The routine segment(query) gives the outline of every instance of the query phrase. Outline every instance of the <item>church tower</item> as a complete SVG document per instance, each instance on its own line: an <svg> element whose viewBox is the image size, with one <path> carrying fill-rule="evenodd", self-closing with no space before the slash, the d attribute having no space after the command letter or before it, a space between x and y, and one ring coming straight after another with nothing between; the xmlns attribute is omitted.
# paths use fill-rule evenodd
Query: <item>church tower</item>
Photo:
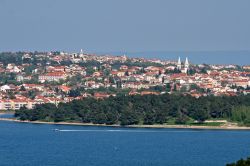
<svg viewBox="0 0 250 166"><path fill-rule="evenodd" d="M82 48L80 51L79 57L83 57L84 53Z"/></svg>
<svg viewBox="0 0 250 166"><path fill-rule="evenodd" d="M182 69L181 61L180 56L177 63L177 69L180 70Z"/></svg>
<svg viewBox="0 0 250 166"><path fill-rule="evenodd" d="M186 73L187 73L187 72L189 69L189 62L187 56L186 58L184 66L184 69Z"/></svg>

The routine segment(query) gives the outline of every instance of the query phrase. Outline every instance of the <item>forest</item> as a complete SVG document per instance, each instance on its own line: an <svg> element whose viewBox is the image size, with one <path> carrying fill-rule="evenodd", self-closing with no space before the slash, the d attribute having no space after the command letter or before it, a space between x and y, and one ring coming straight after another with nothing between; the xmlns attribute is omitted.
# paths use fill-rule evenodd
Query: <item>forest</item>
<svg viewBox="0 0 250 166"><path fill-rule="evenodd" d="M149 125L156 124L186 124L191 121L202 123L208 119L226 119L230 121L237 122L241 125L250 126L250 95L234 96L211 96L196 98L186 95L176 95L164 94L162 95L146 95L142 96L138 95L131 96L121 95L115 97L111 96L109 98L103 99L86 98L82 100L74 100L68 103L61 103L57 105L51 104L46 104L36 105L35 108L30 110L25 108L16 111L15 114L16 118L23 120L37 121L38 120L42 121L65 122L77 122L99 124L109 124L107 125L116 124L122 125L145 124Z"/></svg>

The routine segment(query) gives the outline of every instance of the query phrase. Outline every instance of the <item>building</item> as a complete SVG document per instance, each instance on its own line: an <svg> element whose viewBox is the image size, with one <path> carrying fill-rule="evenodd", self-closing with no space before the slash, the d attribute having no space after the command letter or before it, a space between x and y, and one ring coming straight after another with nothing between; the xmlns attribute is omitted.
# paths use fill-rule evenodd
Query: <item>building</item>
<svg viewBox="0 0 250 166"><path fill-rule="evenodd" d="M187 73L189 69L189 65L190 67L189 62L187 56L184 64L184 66L182 66L181 60L179 56L177 64L177 69L181 71L183 73Z"/></svg>
<svg viewBox="0 0 250 166"><path fill-rule="evenodd" d="M52 73L47 73L39 76L39 80L40 82L49 81L54 81L65 80L67 76L65 72L50 72Z"/></svg>
<svg viewBox="0 0 250 166"><path fill-rule="evenodd" d="M177 65L177 69L180 70L182 69L182 66L180 56L178 59Z"/></svg>
<svg viewBox="0 0 250 166"><path fill-rule="evenodd" d="M0 110L18 110L22 107L25 107L29 109L35 108L34 107L36 103L33 100L29 99L10 99L12 100L7 99L4 99L0 100Z"/></svg>
<svg viewBox="0 0 250 166"><path fill-rule="evenodd" d="M11 84L9 85L4 85L0 87L0 91L5 92L5 93L12 92L16 90L16 86L15 86Z"/></svg>
<svg viewBox="0 0 250 166"><path fill-rule="evenodd" d="M184 68L184 73L187 73L189 69L189 62L187 56L185 61Z"/></svg>

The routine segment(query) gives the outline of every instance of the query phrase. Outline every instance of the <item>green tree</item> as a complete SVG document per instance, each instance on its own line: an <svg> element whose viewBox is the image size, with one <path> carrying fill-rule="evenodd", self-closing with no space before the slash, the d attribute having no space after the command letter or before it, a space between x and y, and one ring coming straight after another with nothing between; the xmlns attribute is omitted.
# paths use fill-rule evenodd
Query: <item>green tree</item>
<svg viewBox="0 0 250 166"><path fill-rule="evenodd" d="M248 106L237 106L239 107L234 107L232 110L231 115L232 113L231 119L232 121L241 122L245 125L249 126L250 124L250 107Z"/></svg>

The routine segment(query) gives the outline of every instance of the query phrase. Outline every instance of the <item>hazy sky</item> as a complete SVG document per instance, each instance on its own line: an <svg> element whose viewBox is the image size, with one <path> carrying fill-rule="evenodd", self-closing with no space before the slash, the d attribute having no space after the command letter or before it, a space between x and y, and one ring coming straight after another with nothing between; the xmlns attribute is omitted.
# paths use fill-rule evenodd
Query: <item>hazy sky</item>
<svg viewBox="0 0 250 166"><path fill-rule="evenodd" d="M201 50L205 51L216 50L250 50L250 0L0 0L0 51L33 50L56 50L75 51L81 48L90 51L102 52L119 51L181 51L186 50L197 51Z"/></svg>

